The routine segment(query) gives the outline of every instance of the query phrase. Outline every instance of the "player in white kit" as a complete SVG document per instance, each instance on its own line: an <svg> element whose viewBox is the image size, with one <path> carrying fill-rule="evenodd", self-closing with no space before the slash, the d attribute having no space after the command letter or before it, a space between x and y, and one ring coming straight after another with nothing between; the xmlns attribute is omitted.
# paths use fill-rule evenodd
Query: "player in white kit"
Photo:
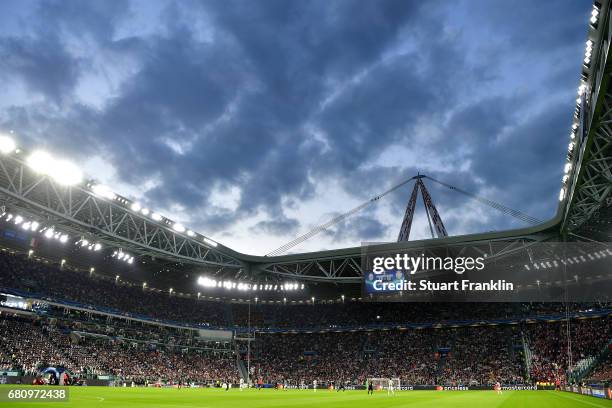
<svg viewBox="0 0 612 408"><path fill-rule="evenodd" d="M313 380L313 389L315 393L317 389L317 380Z"/></svg>
<svg viewBox="0 0 612 408"><path fill-rule="evenodd" d="M395 395L393 379L389 379L388 382L388 388L387 386L388 395Z"/></svg>

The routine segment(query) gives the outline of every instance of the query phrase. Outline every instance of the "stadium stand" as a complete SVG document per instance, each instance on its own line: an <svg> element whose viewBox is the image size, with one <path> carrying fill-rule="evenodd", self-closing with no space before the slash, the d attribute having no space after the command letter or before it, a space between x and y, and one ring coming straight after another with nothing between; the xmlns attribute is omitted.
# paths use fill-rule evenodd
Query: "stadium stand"
<svg viewBox="0 0 612 408"><path fill-rule="evenodd" d="M64 269L19 256L2 253L0 257L0 287L57 301L56 305L39 306L38 314L19 318L3 312L0 322L0 369L15 369L33 375L46 365L65 367L78 377L110 376L118 380L137 384L185 381L206 384L228 381L235 382L244 374L237 363L238 356L246 366L245 350L238 345L218 349L196 336L197 327L229 327L239 331L249 324L258 332L249 362L254 376L271 383L310 384L315 379L322 384L337 381L361 384L368 378L400 378L402 384L425 385L489 385L499 381L508 384L567 381L567 322L562 320L570 308L576 314L569 324L574 360L594 355L606 345L610 336L610 304L576 304L570 305L541 303L437 304L382 304L353 301L311 305L252 305L250 312L244 304L187 299L116 282L103 276ZM605 377L609 371L604 364L592 377ZM196 325L191 328L166 324L163 320ZM398 323L420 324L416 327L398 329ZM532 358L528 367L524 354L527 348ZM152 319L134 322L133 316ZM594 311L593 319L581 319Z"/></svg>
<svg viewBox="0 0 612 408"><path fill-rule="evenodd" d="M267 328L295 328L298 321L300 327L317 329L371 325L375 327L404 322L419 323L433 322L437 323L493 319L505 319L564 314L567 306L559 303L499 303L477 304L458 303L440 304L433 308L428 304L410 303L339 302L332 304L300 305L277 305L259 304L251 306L250 319L247 305L173 296L112 279L100 274L93 274L65 269L33 260L21 255L13 255L0 252L0 288L15 289L28 294L37 294L44 297L62 301L75 302L120 314L127 314L210 327L244 327ZM602 310L612 308L608 303L571 305L571 311Z"/></svg>
<svg viewBox="0 0 612 408"><path fill-rule="evenodd" d="M608 356L601 363L593 372L588 378L587 382L592 383L599 383L608 386L612 383L612 353L608 353Z"/></svg>
<svg viewBox="0 0 612 408"><path fill-rule="evenodd" d="M93 375L113 375L126 382L133 382L137 384L152 383L161 381L175 383L179 381L208 384L220 381L228 381L237 382L238 374L235 360L229 356L199 353L184 347L177 350L152 349L149 344L142 344L110 337L95 337L75 339L66 328L61 329L45 319L9 316L5 314L0 321L0 348L2 352L2 365L5 370L12 369L22 370L26 374L35 375L41 368L49 366L64 367L78 377Z"/></svg>

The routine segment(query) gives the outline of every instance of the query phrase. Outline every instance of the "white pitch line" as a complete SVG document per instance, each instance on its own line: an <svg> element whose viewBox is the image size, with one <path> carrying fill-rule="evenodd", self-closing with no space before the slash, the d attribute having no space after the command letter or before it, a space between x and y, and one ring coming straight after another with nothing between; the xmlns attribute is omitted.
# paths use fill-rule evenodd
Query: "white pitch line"
<svg viewBox="0 0 612 408"><path fill-rule="evenodd" d="M572 400L578 402L586 404L600 408L604 407L604 405L595 403L595 402L578 398L575 398L563 391L559 392L560 391L548 391L554 395ZM596 397L592 397L590 398L594 398Z"/></svg>

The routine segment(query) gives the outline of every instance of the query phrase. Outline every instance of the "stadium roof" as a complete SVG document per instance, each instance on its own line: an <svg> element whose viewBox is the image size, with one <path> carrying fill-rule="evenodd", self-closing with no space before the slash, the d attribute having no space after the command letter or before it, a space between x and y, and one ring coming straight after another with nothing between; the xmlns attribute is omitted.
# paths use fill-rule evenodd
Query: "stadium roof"
<svg viewBox="0 0 612 408"><path fill-rule="evenodd" d="M39 224L41 234L50 231L68 235L73 242L98 244L127 260L134 256L202 266L216 275L240 279L274 275L280 279L290 279L330 282L358 282L362 274L360 262L363 247L359 247L267 257L242 254L231 249L135 203L92 180L81 181L74 168L34 152L34 157L5 138L0 140L0 196L6 215L20 215L26 222ZM612 187L612 127L612 90L609 85L611 63L608 59L610 44L607 40L611 35L609 1L605 0L594 4L586 40L574 120L569 133L566 172L561 184L559 207L554 218L538 226L514 230L399 243L378 244L369 250L378 251L422 247L430 245L477 245L492 241L508 241L525 246L538 242L561 239L598 240L609 238L609 194Z"/></svg>

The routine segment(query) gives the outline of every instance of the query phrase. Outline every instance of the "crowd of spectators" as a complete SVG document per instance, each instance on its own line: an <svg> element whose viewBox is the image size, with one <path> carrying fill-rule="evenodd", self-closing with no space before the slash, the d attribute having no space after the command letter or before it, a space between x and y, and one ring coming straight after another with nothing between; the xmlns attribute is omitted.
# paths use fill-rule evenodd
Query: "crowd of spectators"
<svg viewBox="0 0 612 408"><path fill-rule="evenodd" d="M490 326L397 330L288 334L261 334L255 344L252 363L256 370L254 375L263 377L270 382L287 381L295 385L310 384L316 379L320 384L332 381L345 381L362 384L367 378L400 378L401 383L417 385L488 385L498 381L508 385L529 382L566 382L564 374L568 367L568 356L566 346L565 323L533 323L519 326ZM574 362L580 358L597 354L607 342L610 331L610 322L608 318L588 320L572 320L571 325L571 339ZM526 369L523 338L534 353L529 376Z"/></svg>
<svg viewBox="0 0 612 408"><path fill-rule="evenodd" d="M612 384L612 350L607 356L595 369L588 377L588 383L598 383L610 385Z"/></svg>
<svg viewBox="0 0 612 408"><path fill-rule="evenodd" d="M472 385L495 382L512 383L524 382L528 377L533 381L564 382L569 365L569 344L574 361L597 354L610 338L610 321L608 317L586 320L573 319L569 326L570 342L567 323L523 323L515 325L483 325L476 323L454 328L436 326L440 323L490 321L531 316L560 315L570 312L610 308L610 304L501 303L465 304L364 303L355 301L294 305L253 304L249 309L243 304L199 300L180 297L136 287L82 272L69 270L4 253L0 255L0 287L12 288L48 297L113 309L119 314L135 314L213 327L292 328L332 329L326 333L260 334L253 344L252 365L257 371L252 374L273 382L310 383L314 380L362 383L368 378L399 377L404 384ZM193 346L193 331L131 323L86 312L57 308L65 320L38 319L34 321L3 317L0 321L0 368L18 367L26 372L33 373L43 364L62 365L81 374L109 374L138 382L161 379L172 381L183 378L201 382L223 379L237 380L236 360L184 350L181 346ZM433 327L407 330L389 329L395 323L434 323ZM69 335L79 330L104 337L74 339ZM178 346L159 350L149 348L150 344L159 342ZM530 351L529 370L525 369L524 344ZM610 375L604 366L597 375ZM368 325L368 330L356 327Z"/></svg>
<svg viewBox="0 0 612 408"><path fill-rule="evenodd" d="M379 303L351 301L333 303L301 304L253 304L250 308L244 304L213 301L182 297L127 284L94 274L66 269L36 261L23 256L0 253L0 287L16 289L56 299L71 301L112 309L118 313L143 315L154 318L201 325L208 327L225 327L288 328L300 327L325 328L402 323L441 323L445 322L513 318L538 315L563 314L568 306L560 303L488 303L484 304L464 303L442 303L433 305L428 303ZM569 312L574 312L592 308L599 309L612 307L608 304L571 304Z"/></svg>
<svg viewBox="0 0 612 408"><path fill-rule="evenodd" d="M252 305L249 311L246 305L234 304L232 310L234 325L245 327L250 323L251 327L266 328L294 328L299 321L300 327L319 329L332 329L343 326L384 325L399 323L439 323L463 321L508 319L542 315L556 315L565 314L567 305L560 303L432 303L408 303L392 302L386 303L348 301L330 304L273 305L265 304ZM612 308L609 304L581 304L569 304L570 312L577 312L592 309Z"/></svg>
<svg viewBox="0 0 612 408"><path fill-rule="evenodd" d="M335 381L358 383L364 383L367 378L399 378L402 384L423 385L481 385L501 381L505 383L524 383L524 376L521 353L514 348L521 343L511 328L489 327L467 327L451 329L396 330L311 334L262 334L256 343L253 362L256 368L256 375L261 375L271 382L287 381L296 385L303 383L309 384L316 380L320 383Z"/></svg>
<svg viewBox="0 0 612 408"><path fill-rule="evenodd" d="M25 317L14 317L4 314L0 320L0 368L4 371L12 369L20 370L27 375L34 375L48 366L67 368L75 376L112 375L124 381L139 384L159 382L193 382L201 384L208 384L220 381L237 381L239 376L235 355L226 353L220 354L203 353L188 349L174 351L152 348L147 344L122 341L106 337L72 337L69 331L61 329L45 319Z"/></svg>
<svg viewBox="0 0 612 408"><path fill-rule="evenodd" d="M0 257L0 287L11 288L34 293L44 296L112 309L120 313L138 314L154 318L192 323L207 326L225 326L229 325L227 304L209 301L201 301L153 291L145 288L122 284L121 280L108 280L96 275L42 263L19 256L2 253Z"/></svg>
<svg viewBox="0 0 612 408"><path fill-rule="evenodd" d="M533 354L530 376L536 381L547 382L566 381L566 373L569 368L568 350L571 346L572 363L574 364L584 358L598 355L608 342L611 332L611 322L609 317L600 319L582 320L573 320L569 326L566 322L546 323L527 326L525 333L528 339L529 346ZM570 334L568 342L568 329Z"/></svg>
<svg viewBox="0 0 612 408"><path fill-rule="evenodd" d="M263 377L267 382L289 383L297 386L317 380L321 384L333 381L363 384L367 378L400 378L401 384L422 385L488 385L499 381L505 384L525 383L528 378L533 382L566 382L565 374L568 369L567 322L540 323L517 325L490 325L400 330L343 331L320 333L258 333L252 345L250 362L253 378ZM19 369L30 375L47 365L66 367L78 375L110 375L139 384L156 381L175 382L180 380L201 383L239 379L233 348L228 347L225 353L201 353L197 347L174 347L174 343L157 348L156 341L163 338L167 328L159 328L160 333L152 326L141 332L143 342L80 331L89 329L80 322L53 318L14 317L4 314L0 317L0 369ZM574 364L578 359L598 355L608 342L610 331L610 318L587 319L570 321L572 353ZM525 344L532 351L531 370L526 373ZM592 377L597 378L610 375L605 363ZM174 332L173 342L186 343L190 338Z"/></svg>

